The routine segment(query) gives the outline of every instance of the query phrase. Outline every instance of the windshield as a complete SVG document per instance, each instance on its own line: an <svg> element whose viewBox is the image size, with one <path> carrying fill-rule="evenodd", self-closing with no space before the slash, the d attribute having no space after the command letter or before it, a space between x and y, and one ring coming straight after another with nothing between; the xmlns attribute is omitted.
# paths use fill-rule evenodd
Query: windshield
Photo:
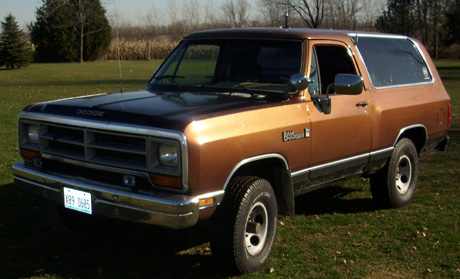
<svg viewBox="0 0 460 279"><path fill-rule="evenodd" d="M210 40L187 40L181 43L163 64L149 83L155 85L194 86L205 88L219 88L250 91L255 90L259 91L286 92L292 91L292 87L287 84L291 75L301 72L301 65L302 45L301 41L254 40L250 39L214 39Z"/></svg>

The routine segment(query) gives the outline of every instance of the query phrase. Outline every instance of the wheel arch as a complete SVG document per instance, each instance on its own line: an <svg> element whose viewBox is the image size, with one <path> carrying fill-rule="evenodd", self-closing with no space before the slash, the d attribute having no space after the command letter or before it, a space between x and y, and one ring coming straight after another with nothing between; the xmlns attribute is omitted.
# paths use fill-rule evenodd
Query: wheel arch
<svg viewBox="0 0 460 279"><path fill-rule="evenodd" d="M417 150L418 154L420 154L425 146L427 142L428 132L426 126L422 124L415 124L417 125L412 125L404 128L402 129L401 130L393 146L397 146L395 145L403 138L407 138L411 140L414 144Z"/></svg>
<svg viewBox="0 0 460 279"><path fill-rule="evenodd" d="M281 154L266 154L245 159L238 163L234 168L228 177L224 185L224 190L225 190L233 178L247 175L260 177L270 182L274 190L280 213L286 215L294 215L294 194L292 181L288 163L286 159Z"/></svg>

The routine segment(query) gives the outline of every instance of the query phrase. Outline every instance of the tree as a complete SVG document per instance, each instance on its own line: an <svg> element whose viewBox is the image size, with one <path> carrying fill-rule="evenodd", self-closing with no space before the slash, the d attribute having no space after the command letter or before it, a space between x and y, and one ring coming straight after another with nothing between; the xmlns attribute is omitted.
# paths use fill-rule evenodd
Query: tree
<svg viewBox="0 0 460 279"><path fill-rule="evenodd" d="M379 16L376 22L376 26L377 30L382 32L391 33L402 34L410 36L414 36L416 33L417 25L416 27L417 19L415 14L416 8L415 4L415 0L389 0L387 4L387 10L383 12L383 15Z"/></svg>
<svg viewBox="0 0 460 279"><path fill-rule="evenodd" d="M87 60L94 60L101 56L108 49L111 39L111 28L105 15L106 11L102 6L99 0L43 0L43 5L37 9L36 14L37 21L29 26L32 41L36 49L36 60L46 62L71 62Z"/></svg>
<svg viewBox="0 0 460 279"><path fill-rule="evenodd" d="M77 61L78 57L77 38L75 33L72 29L72 15L68 6L64 0L43 0L43 5L36 10L36 22L30 25L29 28L32 42L35 46L35 60L41 62L72 62Z"/></svg>
<svg viewBox="0 0 460 279"><path fill-rule="evenodd" d="M5 22L1 23L2 27L2 31L0 39L0 66L5 66L11 69L19 68L27 66L32 60L32 53L30 48L27 44L23 39L24 34L19 28L14 16L12 14L8 14L5 18Z"/></svg>
<svg viewBox="0 0 460 279"><path fill-rule="evenodd" d="M284 25L285 21L285 17L287 5L273 0L259 0L258 3L259 8L260 6L260 11L262 12L265 22L266 25L273 27L278 27Z"/></svg>
<svg viewBox="0 0 460 279"><path fill-rule="evenodd" d="M327 18L330 18L332 22L331 21L332 28L337 29L341 29L356 30L357 26L357 21L358 13L362 7L359 0L331 0L327 2L328 14Z"/></svg>
<svg viewBox="0 0 460 279"><path fill-rule="evenodd" d="M110 38L111 28L105 15L106 11L102 6L99 0L69 0L70 10L74 14L73 29L77 32L79 37L80 54L79 58L81 64L85 58L88 60L95 60L110 46L111 36ZM85 42L87 46L85 49Z"/></svg>
<svg viewBox="0 0 460 279"><path fill-rule="evenodd" d="M227 23L229 27L245 27L248 25L249 19L250 5L247 0L236 0L236 4L233 0L227 0L222 6L222 10L226 18Z"/></svg>
<svg viewBox="0 0 460 279"><path fill-rule="evenodd" d="M309 28L320 28L323 20L325 9L325 0L293 0L289 1L286 1L289 5L302 19L306 23Z"/></svg>
<svg viewBox="0 0 460 279"><path fill-rule="evenodd" d="M445 37L445 42L449 45L456 43L460 43L460 36L457 34L460 34L460 0L456 0L454 1L450 1L453 3L450 3L449 8L446 14L447 19L444 25L444 26L447 31Z"/></svg>
<svg viewBox="0 0 460 279"><path fill-rule="evenodd" d="M440 49L450 44L443 45L443 43L451 43L445 37L458 38L458 30L448 28L449 16L454 15L457 9L457 13L459 1L447 0L407 0L397 1L393 0L388 2L386 11L377 19L376 28L380 31L407 35L415 37L422 41L422 42L429 51L431 55L437 58ZM453 26L458 25L459 20L453 17ZM457 2L456 6L452 3Z"/></svg>

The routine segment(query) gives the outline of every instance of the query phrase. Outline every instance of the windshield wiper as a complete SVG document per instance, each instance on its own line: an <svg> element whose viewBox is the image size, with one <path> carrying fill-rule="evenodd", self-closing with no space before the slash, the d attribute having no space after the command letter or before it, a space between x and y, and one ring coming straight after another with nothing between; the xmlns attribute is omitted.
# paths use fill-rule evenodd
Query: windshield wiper
<svg viewBox="0 0 460 279"><path fill-rule="evenodd" d="M181 79L185 79L185 77L184 76L168 75L165 75L161 76L152 78L156 80L161 80L169 78L171 78L171 80L173 80L177 78Z"/></svg>
<svg viewBox="0 0 460 279"><path fill-rule="evenodd" d="M164 79L171 79L170 81L170 85L174 85L178 87L182 92L183 90L182 85L174 79L178 78L181 79L185 79L185 77L183 76L169 75L165 75L163 76L155 77L152 79L159 81L163 80Z"/></svg>

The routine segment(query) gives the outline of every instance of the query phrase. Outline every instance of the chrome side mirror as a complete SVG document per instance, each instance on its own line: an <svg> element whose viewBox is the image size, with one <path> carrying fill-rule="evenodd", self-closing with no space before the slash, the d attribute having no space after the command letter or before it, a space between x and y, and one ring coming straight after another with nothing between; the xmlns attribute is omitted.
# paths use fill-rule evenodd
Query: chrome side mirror
<svg viewBox="0 0 460 279"><path fill-rule="evenodd" d="M297 92L300 91L305 90L310 82L310 81L306 75L299 73L297 73L292 75L291 76L288 83L291 87L292 87L293 91Z"/></svg>
<svg viewBox="0 0 460 279"><path fill-rule="evenodd" d="M360 76L352 74L336 74L334 85L335 93L339 94L352 95L360 95L363 90L363 78Z"/></svg>

